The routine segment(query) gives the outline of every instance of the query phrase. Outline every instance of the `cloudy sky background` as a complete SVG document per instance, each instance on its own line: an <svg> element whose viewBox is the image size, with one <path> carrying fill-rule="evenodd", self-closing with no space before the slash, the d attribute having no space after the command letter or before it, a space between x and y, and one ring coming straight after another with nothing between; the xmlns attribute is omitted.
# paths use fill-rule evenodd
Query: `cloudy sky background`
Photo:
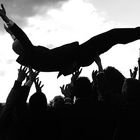
<svg viewBox="0 0 140 140"><path fill-rule="evenodd" d="M139 10L140 0L75 0L0 0L1 3L3 3L7 12L7 16L19 25L26 33L34 45L43 45L50 48L54 48L69 42L78 41L81 43L98 34L113 28L122 27L120 28L129 27L135 27L140 25L140 8ZM0 49L0 83L1 87L0 98L0 102L5 102L7 96L14 83L14 81L17 77L19 65L16 62L17 55L12 51L11 46L13 41L10 37L6 32L3 27L4 22L0 18L0 42L1 40ZM124 76L129 77L129 69L137 65L137 61L139 56L140 40L133 42L126 45L117 45L107 52L102 55L101 56L104 68L108 66L114 66L124 74ZM71 76L66 77L62 76L58 79L56 78L58 73L54 72L52 73L39 73L40 79L44 83L43 91L49 100L53 98L56 95L60 94L60 86L69 82ZM97 69L97 65L93 63L91 66L84 68L81 75L84 76L88 76L91 80L91 73L93 69ZM30 95L35 92L34 86L32 87Z"/></svg>

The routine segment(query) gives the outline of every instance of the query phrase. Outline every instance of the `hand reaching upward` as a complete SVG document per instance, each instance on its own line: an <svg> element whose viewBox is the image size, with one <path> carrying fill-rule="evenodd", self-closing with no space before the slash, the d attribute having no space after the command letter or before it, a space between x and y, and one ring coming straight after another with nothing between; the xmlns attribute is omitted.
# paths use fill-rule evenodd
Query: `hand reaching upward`
<svg viewBox="0 0 140 140"><path fill-rule="evenodd" d="M134 67L134 70L130 69L130 74L131 78L132 78L136 79L138 68L139 67Z"/></svg>
<svg viewBox="0 0 140 140"><path fill-rule="evenodd" d="M1 4L0 15L2 19L6 16L6 11L3 5L4 4Z"/></svg>
<svg viewBox="0 0 140 140"><path fill-rule="evenodd" d="M82 72L82 68L79 69L73 73L71 79L71 83L74 84L74 83L81 73Z"/></svg>
<svg viewBox="0 0 140 140"><path fill-rule="evenodd" d="M35 82L36 78L39 73L39 71L33 71L33 70L30 66L29 68L29 80L33 82Z"/></svg>
<svg viewBox="0 0 140 140"><path fill-rule="evenodd" d="M42 89L44 85L45 84L41 84L43 83L38 79L40 78L36 78L35 83L36 91L37 93L41 93Z"/></svg>
<svg viewBox="0 0 140 140"><path fill-rule="evenodd" d="M29 69L29 74L28 79L25 84L25 85L31 87L33 83L34 81L35 83L36 78L39 73L39 71L33 71L33 70L30 66Z"/></svg>
<svg viewBox="0 0 140 140"><path fill-rule="evenodd" d="M29 69L27 67L23 67L22 64L18 70L18 78L16 79L20 82L23 82L27 76L28 72L27 70Z"/></svg>
<svg viewBox="0 0 140 140"><path fill-rule="evenodd" d="M4 8L3 4L1 4L0 15L0 17L4 20L2 21L6 21L4 22L7 23L7 26L8 24L11 20L7 17L5 8Z"/></svg>

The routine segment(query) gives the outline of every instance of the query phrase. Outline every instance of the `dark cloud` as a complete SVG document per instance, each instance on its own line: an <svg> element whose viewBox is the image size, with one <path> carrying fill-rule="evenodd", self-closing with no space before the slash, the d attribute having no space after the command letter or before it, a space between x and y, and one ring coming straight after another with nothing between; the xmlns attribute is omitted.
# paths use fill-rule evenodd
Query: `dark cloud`
<svg viewBox="0 0 140 140"><path fill-rule="evenodd" d="M67 1L69 0L0 0L1 3L3 3L7 12L7 15L10 17L17 23L21 26L26 25L26 19L27 17L31 17L37 14L41 14L45 11L50 9L51 8L60 7L62 3Z"/></svg>

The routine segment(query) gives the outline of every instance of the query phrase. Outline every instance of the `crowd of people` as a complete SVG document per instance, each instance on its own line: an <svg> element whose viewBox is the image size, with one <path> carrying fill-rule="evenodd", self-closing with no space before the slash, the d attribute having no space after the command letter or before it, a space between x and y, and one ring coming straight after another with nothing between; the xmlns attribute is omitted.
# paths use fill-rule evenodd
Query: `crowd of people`
<svg viewBox="0 0 140 140"><path fill-rule="evenodd" d="M80 139L85 140L89 139L102 140L107 139L109 140L140 139L139 130L140 117L139 113L140 101L140 82L138 77L140 62L140 58L138 61L138 67L135 67L132 71L130 68L130 78L124 77L122 73L115 68L116 67L109 66L101 71L93 70L91 75L92 77L92 82L88 77L80 76L82 69L81 68L72 74L70 83L63 85L60 87L62 95L55 96L49 103L46 96L42 91L43 85L39 78L39 72L32 69L24 66L20 66L18 70L18 75L8 96L5 104L0 106L0 140L13 140L40 139L76 139ZM27 99L30 94L30 90L33 84L35 84L36 92L30 96L28 103Z"/></svg>
<svg viewBox="0 0 140 140"><path fill-rule="evenodd" d="M72 74L70 83L63 85L60 87L62 95L56 96L49 102L48 101L45 93L42 92L43 84L39 77L40 71L36 70L40 67L35 65L33 60L28 59L33 46L29 40L27 40L26 35L20 30L21 34L16 32L19 28L12 21L7 18L5 9L2 4L2 9L0 9L0 15L6 23L8 27L4 27L11 35L17 44L13 48L15 52L22 56L18 62L22 62L23 63L18 70L18 75L14 82L13 86L7 97L5 104L0 106L0 140L40 140L44 139L59 140L57 139L65 140L72 139L81 140L120 140L131 139L135 140L140 139L140 117L139 113L140 105L140 57L138 60L138 65L134 69L130 70L130 78L126 78L119 70L112 66L109 66L103 69L100 58L96 56L96 62L98 65L99 70L93 70L91 74L92 80L85 76L80 76L82 69L82 67L71 65L74 69L69 71L69 65L64 69L63 74ZM27 100L30 93L30 89L34 83L35 85L36 92L30 96L28 103ZM21 46L17 42L17 38L20 40ZM130 42L122 39L124 43ZM135 37L128 40L136 40ZM107 41L102 40L104 44ZM26 66L28 61L30 65ZM29 44L29 48L25 45ZM140 34L136 34L137 37ZM45 63L41 63L42 66Z"/></svg>

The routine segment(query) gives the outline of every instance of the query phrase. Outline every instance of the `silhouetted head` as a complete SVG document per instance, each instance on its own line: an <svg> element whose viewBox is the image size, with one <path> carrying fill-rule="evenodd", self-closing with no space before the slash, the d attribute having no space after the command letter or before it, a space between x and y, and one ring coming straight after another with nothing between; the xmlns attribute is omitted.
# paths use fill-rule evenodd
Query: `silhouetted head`
<svg viewBox="0 0 140 140"><path fill-rule="evenodd" d="M113 67L110 66L108 67L104 70L105 76L107 78L108 88L111 88L112 91L115 92L121 93L123 84L124 82L125 77L123 75L120 71Z"/></svg>
<svg viewBox="0 0 140 140"><path fill-rule="evenodd" d="M47 99L44 93L40 92L42 93L35 93L30 97L29 102L29 108L32 112L36 112L36 113L44 111L47 109Z"/></svg>
<svg viewBox="0 0 140 140"><path fill-rule="evenodd" d="M56 108L60 108L64 106L64 98L62 96L58 95L59 96L55 96L52 101L52 107Z"/></svg>
<svg viewBox="0 0 140 140"><path fill-rule="evenodd" d="M75 81L74 88L74 94L76 97L77 98L86 98L90 96L92 92L92 89L90 79L89 81L88 77L80 77Z"/></svg>
<svg viewBox="0 0 140 140"><path fill-rule="evenodd" d="M110 66L108 67L105 69L104 69L103 73L98 74L97 78L98 86L98 90L101 92L102 96L105 96L111 93L121 93L123 84L125 77L115 68Z"/></svg>
<svg viewBox="0 0 140 140"><path fill-rule="evenodd" d="M12 48L16 54L21 55L23 52L23 47L19 40L17 39L13 42L12 47Z"/></svg>

